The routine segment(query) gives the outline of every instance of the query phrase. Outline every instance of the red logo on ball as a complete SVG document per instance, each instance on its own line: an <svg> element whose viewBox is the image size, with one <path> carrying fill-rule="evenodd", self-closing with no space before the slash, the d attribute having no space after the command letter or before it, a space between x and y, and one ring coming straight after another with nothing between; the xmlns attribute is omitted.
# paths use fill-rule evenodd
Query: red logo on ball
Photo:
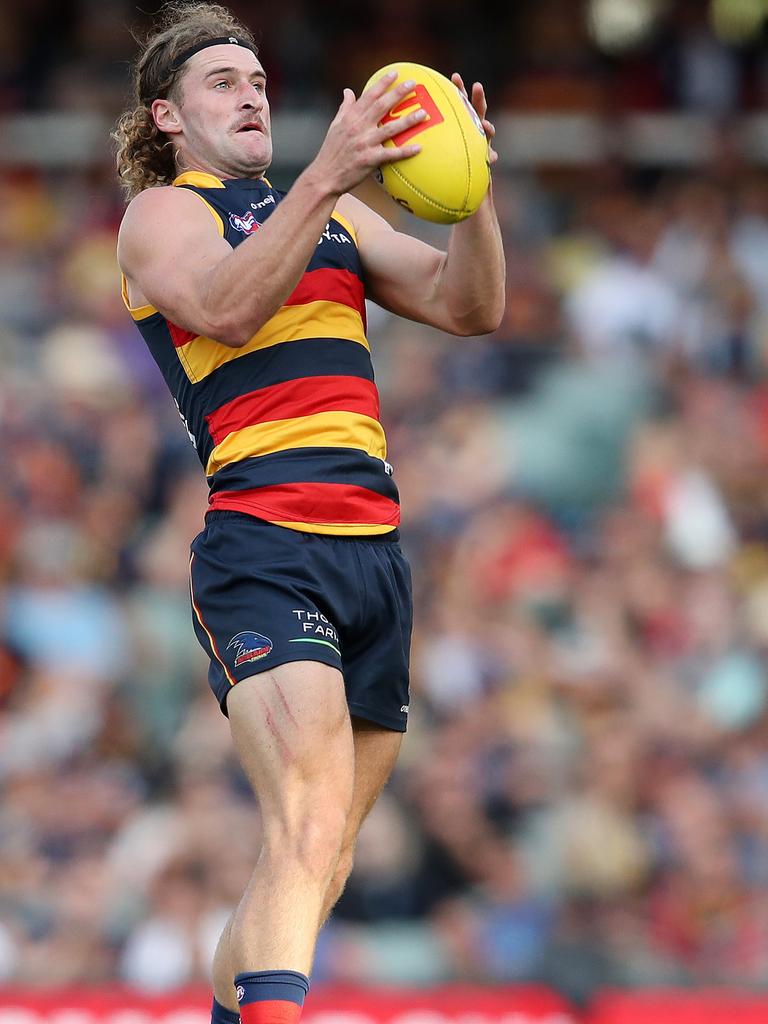
<svg viewBox="0 0 768 1024"><path fill-rule="evenodd" d="M426 110L427 118L392 137L392 140L398 148L426 129L443 122L444 118L424 84L418 83L414 90L410 93L387 113L381 121L381 125L387 124L419 109Z"/></svg>

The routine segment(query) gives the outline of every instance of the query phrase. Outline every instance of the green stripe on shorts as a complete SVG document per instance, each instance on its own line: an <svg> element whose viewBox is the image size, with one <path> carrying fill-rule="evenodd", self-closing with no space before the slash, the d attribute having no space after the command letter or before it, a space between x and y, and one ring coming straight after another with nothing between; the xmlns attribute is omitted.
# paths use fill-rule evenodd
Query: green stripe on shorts
<svg viewBox="0 0 768 1024"><path fill-rule="evenodd" d="M336 653L341 656L340 650L334 645L328 641L323 639L305 637L288 640L290 643L305 642L325 645L332 649Z"/></svg>

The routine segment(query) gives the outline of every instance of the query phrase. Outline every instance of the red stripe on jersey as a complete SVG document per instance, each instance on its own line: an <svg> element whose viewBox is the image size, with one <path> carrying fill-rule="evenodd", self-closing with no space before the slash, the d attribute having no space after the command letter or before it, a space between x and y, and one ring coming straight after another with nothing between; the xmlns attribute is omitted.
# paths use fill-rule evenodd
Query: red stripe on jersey
<svg viewBox="0 0 768 1024"><path fill-rule="evenodd" d="M365 328L366 320L364 285L360 278L352 272L342 269L322 268L304 274L291 294L285 301L284 306L301 305L316 301L330 301L346 305L359 313ZM167 321L174 347L179 348L198 337L199 335Z"/></svg>
<svg viewBox="0 0 768 1024"><path fill-rule="evenodd" d="M191 332L176 325L169 320L167 320L169 331L175 348L179 348L191 341L199 336L196 332Z"/></svg>
<svg viewBox="0 0 768 1024"><path fill-rule="evenodd" d="M209 507L216 510L226 509L244 512L270 521L309 522L315 524L398 525L400 520L400 508L395 502L366 488L352 485L325 483L293 483L265 487L213 493Z"/></svg>
<svg viewBox="0 0 768 1024"><path fill-rule="evenodd" d="M240 1005L239 1011L242 1024L296 1024L300 1019L302 1012L302 1006L294 1002L283 1000L261 1000L254 1002Z"/></svg>
<svg viewBox="0 0 768 1024"><path fill-rule="evenodd" d="M352 376L317 376L297 379L265 387L235 398L208 415L206 419L214 444L218 444L232 432L263 422L287 419L331 411L359 413L378 420L380 413L378 390L372 381Z"/></svg>
<svg viewBox="0 0 768 1024"><path fill-rule="evenodd" d="M348 306L359 312L365 324L364 285L360 278L350 271L342 269L323 268L304 273L291 295L285 300L285 305L298 305L320 300L337 302Z"/></svg>

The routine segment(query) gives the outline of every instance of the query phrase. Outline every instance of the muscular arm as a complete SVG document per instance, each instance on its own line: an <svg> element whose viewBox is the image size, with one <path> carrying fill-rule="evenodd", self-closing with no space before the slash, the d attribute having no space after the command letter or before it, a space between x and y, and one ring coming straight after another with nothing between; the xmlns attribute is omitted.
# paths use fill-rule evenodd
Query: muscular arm
<svg viewBox="0 0 768 1024"><path fill-rule="evenodd" d="M370 299L397 314L457 335L471 335L491 332L498 327L504 312L505 286L505 263L500 232L490 192L475 215L453 227L446 253L410 236L394 231L386 221L354 197L343 196L338 207L355 225Z"/></svg>
<svg viewBox="0 0 768 1024"><path fill-rule="evenodd" d="M245 344L285 301L302 275L334 207L336 197L309 175L299 180L261 228L234 249L219 234L216 221L198 196L182 188L168 187L145 190L131 204L122 223L118 243L118 260L128 280L137 286L150 303L177 325L236 347Z"/></svg>
<svg viewBox="0 0 768 1024"><path fill-rule="evenodd" d="M417 144L385 148L383 143L408 124L415 124L424 116L421 110L389 125L377 125L388 109L414 86L412 82L401 83L388 91L396 76L395 72L384 76L358 99L348 89L317 156L262 227L234 249L220 235L215 220L197 195L173 186L145 190L132 201L125 215L118 240L118 259L126 277L157 309L179 326L235 347L242 347L274 314L296 286L306 267L339 196L353 187L383 161L392 161L414 155L421 149Z"/></svg>

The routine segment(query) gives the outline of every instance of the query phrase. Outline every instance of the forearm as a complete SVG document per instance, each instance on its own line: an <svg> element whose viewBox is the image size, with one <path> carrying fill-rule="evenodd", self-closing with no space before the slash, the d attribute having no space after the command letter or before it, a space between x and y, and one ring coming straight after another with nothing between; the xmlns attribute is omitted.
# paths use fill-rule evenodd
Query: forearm
<svg viewBox="0 0 768 1024"><path fill-rule="evenodd" d="M448 310L459 334L476 334L489 333L497 328L503 316L505 305L505 260L501 235L490 188L488 194L476 213L453 227L446 255L438 275L435 288L435 303Z"/></svg>
<svg viewBox="0 0 768 1024"><path fill-rule="evenodd" d="M212 320L227 323L228 341L244 345L277 311L297 285L309 262L334 208L338 196L329 190L310 165L263 225L212 269L208 279L204 302Z"/></svg>

